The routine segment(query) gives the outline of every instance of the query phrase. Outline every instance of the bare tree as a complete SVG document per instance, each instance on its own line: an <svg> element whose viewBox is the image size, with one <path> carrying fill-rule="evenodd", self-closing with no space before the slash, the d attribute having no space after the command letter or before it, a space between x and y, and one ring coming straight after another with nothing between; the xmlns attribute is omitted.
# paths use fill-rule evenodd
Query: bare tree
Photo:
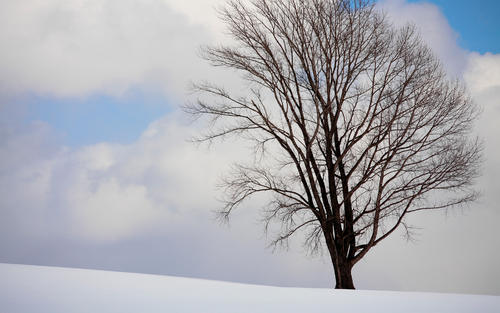
<svg viewBox="0 0 500 313"><path fill-rule="evenodd" d="M471 138L471 127L479 112L459 82L448 79L441 65L412 26L397 28L391 25L369 0L254 0L245 2L232 0L220 12L234 42L233 46L205 47L203 56L214 65L239 70L248 83L248 91L244 96L237 96L210 82L194 86L202 95L197 102L187 105L186 110L197 116L209 116L214 123L200 141L233 135L252 140L260 159L250 165L238 165L224 183L227 198L221 214L226 217L243 201L255 194L269 192L274 196L265 209L266 222L278 220L282 231L273 243L280 244L301 229L306 231L306 245L312 249L326 245L332 262L337 288L354 288L351 270L372 248L400 227L406 227L405 218L411 213L427 210L442 209L467 203L478 197L471 183L477 177L481 156L481 146L476 138Z"/></svg>

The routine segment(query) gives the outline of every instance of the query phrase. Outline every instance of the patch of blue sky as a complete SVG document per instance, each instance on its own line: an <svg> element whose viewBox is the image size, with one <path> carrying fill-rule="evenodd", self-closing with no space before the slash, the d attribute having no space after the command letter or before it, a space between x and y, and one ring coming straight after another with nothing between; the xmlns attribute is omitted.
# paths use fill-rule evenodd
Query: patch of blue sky
<svg viewBox="0 0 500 313"><path fill-rule="evenodd" d="M439 7L451 26L459 34L458 43L462 48L470 51L474 51L483 54L487 52L494 53L500 53L500 0L428 0L424 1L420 0L410 0L407 2L426 2L434 4Z"/></svg>
<svg viewBox="0 0 500 313"><path fill-rule="evenodd" d="M169 113L172 109L165 97L159 94L146 93L139 90L135 90L119 97L115 97L103 94L98 94L82 98L56 98L45 96L31 96L27 101L27 118L32 121L36 120L46 122L62 136L63 144L72 147L95 144L101 142L108 142L126 144L136 140L151 122Z"/></svg>

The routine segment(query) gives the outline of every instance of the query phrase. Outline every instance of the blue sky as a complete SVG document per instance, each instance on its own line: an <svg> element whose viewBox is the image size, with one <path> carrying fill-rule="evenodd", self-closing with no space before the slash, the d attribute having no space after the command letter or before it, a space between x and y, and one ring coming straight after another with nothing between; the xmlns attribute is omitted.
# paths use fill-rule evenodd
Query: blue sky
<svg viewBox="0 0 500 313"><path fill-rule="evenodd" d="M123 144L132 142L138 138L151 122L167 114L171 109L167 99L159 93L145 92L140 90L128 91L126 95L118 97L102 94L73 98L55 98L47 96L32 96L26 98L27 108L27 120L37 120L45 122L52 126L56 132L60 133L63 144L73 147L93 144L101 142L111 142Z"/></svg>
<svg viewBox="0 0 500 313"><path fill-rule="evenodd" d="M457 32L459 45L465 49L482 53L490 52L491 53L500 53L500 1L494 0L479 0L475 1L463 0L429 0L425 1L417 0L411 0L408 2L417 3L428 2L438 6L447 19L451 27Z"/></svg>

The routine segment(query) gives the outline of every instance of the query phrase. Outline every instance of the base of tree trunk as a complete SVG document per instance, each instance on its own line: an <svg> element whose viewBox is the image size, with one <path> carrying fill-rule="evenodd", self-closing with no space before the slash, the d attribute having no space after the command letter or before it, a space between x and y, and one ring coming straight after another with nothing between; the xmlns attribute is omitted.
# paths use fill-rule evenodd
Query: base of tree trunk
<svg viewBox="0 0 500 313"><path fill-rule="evenodd" d="M351 282L347 284L343 284L339 285L337 284L335 287L335 289L355 289L354 284L353 286L352 280Z"/></svg>
<svg viewBox="0 0 500 313"><path fill-rule="evenodd" d="M355 289L352 277L351 270L349 269L340 272L340 279L336 278L337 282L335 288L336 289Z"/></svg>

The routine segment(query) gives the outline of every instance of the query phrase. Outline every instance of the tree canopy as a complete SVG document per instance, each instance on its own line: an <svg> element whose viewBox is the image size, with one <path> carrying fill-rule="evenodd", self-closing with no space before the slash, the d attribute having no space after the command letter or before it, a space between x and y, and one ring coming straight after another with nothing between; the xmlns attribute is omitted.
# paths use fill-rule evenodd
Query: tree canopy
<svg viewBox="0 0 500 313"><path fill-rule="evenodd" d="M260 157L253 164L239 164L224 180L226 200L220 214L227 216L246 199L258 193L270 193L273 197L265 208L267 222L277 220L283 226L274 243L282 243L299 230L306 230L306 246L315 249L323 245L328 248L338 288L354 288L351 273L352 268L373 247L401 227L406 227L405 219L409 214L421 211L447 208L474 201L478 195L473 186L481 161L481 143L470 134L479 111L460 81L450 79L437 58L411 25L399 28L392 25L370 0L254 0L246 2L234 0L227 2L220 14L234 43L204 48L203 57L213 65L234 69L241 73L248 85L247 94L235 94L213 83L199 83L194 88L201 93L199 100L186 106L188 113L209 118L213 123L200 140L208 140L229 136L238 136L251 141Z"/></svg>

